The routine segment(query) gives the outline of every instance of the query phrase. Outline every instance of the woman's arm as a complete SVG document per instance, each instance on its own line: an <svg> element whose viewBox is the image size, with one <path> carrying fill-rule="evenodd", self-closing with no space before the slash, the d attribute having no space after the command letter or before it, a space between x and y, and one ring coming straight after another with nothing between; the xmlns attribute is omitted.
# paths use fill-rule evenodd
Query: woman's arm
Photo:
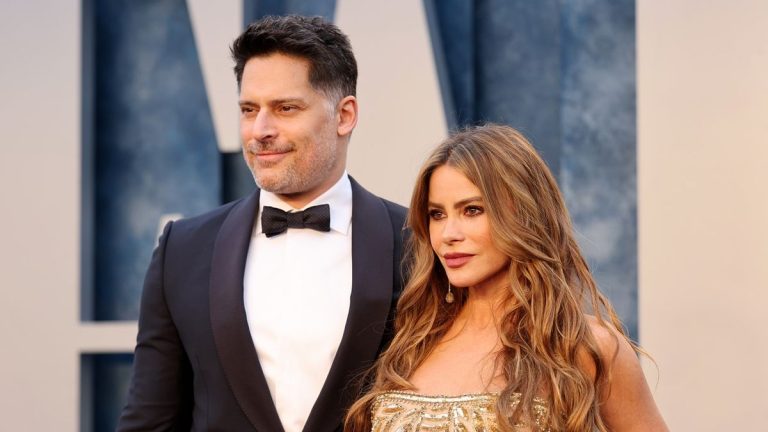
<svg viewBox="0 0 768 432"><path fill-rule="evenodd" d="M608 387L601 396L602 402L600 409L601 416L610 430L616 432L669 431L654 401L636 353L628 341L609 323L601 324L593 317L589 317L589 325L597 343L602 357L609 370L609 383Z"/></svg>

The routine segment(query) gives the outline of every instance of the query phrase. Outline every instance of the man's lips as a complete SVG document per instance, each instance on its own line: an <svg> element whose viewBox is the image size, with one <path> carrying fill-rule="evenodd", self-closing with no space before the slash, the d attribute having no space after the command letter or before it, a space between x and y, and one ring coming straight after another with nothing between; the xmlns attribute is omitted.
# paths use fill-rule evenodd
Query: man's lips
<svg viewBox="0 0 768 432"><path fill-rule="evenodd" d="M474 255L470 254L460 253L448 253L443 256L445 261L445 265L450 268L458 268L469 262Z"/></svg>
<svg viewBox="0 0 768 432"><path fill-rule="evenodd" d="M272 150L268 151L259 151L253 153L257 160L265 162L276 162L280 160L287 154L291 151L289 150Z"/></svg>

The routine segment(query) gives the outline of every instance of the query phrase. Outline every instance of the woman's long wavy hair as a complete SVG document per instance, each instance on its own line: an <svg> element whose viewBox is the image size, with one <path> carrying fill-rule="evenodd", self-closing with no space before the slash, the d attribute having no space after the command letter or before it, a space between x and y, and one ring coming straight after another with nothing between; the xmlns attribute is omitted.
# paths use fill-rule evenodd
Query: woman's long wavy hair
<svg viewBox="0 0 768 432"><path fill-rule="evenodd" d="M467 300L467 290L454 290L456 300L450 304L444 301L447 278L429 242L428 187L432 173L444 164L460 171L481 191L490 221L491 234L498 248L510 258L508 273L509 282L498 327L502 347L495 362L506 380L496 408L500 424L504 430L514 430L512 425L531 417L534 396L543 398L549 405L548 425L552 430L573 431L607 431L598 409L610 378L610 360L603 360L584 314L594 314L603 326L607 321L622 333L622 326L609 302L599 291L575 240L569 215L555 180L544 162L524 136L510 127L490 124L464 130L453 135L435 149L422 167L412 197L408 221L411 229L409 279L397 305L394 339L372 368L365 394L350 408L344 430L356 432L369 431L371 427L371 408L375 397L383 392L415 389L408 380L447 332ZM521 394L520 404L511 403L515 394Z"/></svg>

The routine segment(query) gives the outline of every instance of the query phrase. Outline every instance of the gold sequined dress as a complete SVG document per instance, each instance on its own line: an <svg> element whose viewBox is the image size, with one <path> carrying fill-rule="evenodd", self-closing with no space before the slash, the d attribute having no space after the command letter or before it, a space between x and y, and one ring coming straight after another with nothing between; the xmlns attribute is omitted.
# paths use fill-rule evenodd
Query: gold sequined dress
<svg viewBox="0 0 768 432"><path fill-rule="evenodd" d="M498 394L494 393L472 394L456 396L427 396L406 392L387 392L378 396L372 405L372 432L496 432L500 431L494 407L498 399ZM537 398L534 402L532 417L530 422L525 422L515 426L516 431L534 431L549 432L544 426L547 414L546 402ZM519 401L519 397L512 400L513 408Z"/></svg>

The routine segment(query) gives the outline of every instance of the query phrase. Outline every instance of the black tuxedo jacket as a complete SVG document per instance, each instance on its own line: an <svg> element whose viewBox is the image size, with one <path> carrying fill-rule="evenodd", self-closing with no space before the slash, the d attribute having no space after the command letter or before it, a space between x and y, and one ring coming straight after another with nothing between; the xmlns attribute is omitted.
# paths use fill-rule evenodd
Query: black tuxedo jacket
<svg viewBox="0 0 768 432"><path fill-rule="evenodd" d="M247 323L243 299L243 275L253 224L258 210L259 190L249 196L201 216L168 224L153 255L143 290L133 373L127 403L119 420L118 431L283 431L255 350ZM346 410L354 399L353 378L372 363L391 336L391 318L402 286L401 265L405 208L375 196L351 179L353 193L352 284L350 307L342 339L326 380L309 416L304 430L310 432L334 431L339 429Z"/></svg>

